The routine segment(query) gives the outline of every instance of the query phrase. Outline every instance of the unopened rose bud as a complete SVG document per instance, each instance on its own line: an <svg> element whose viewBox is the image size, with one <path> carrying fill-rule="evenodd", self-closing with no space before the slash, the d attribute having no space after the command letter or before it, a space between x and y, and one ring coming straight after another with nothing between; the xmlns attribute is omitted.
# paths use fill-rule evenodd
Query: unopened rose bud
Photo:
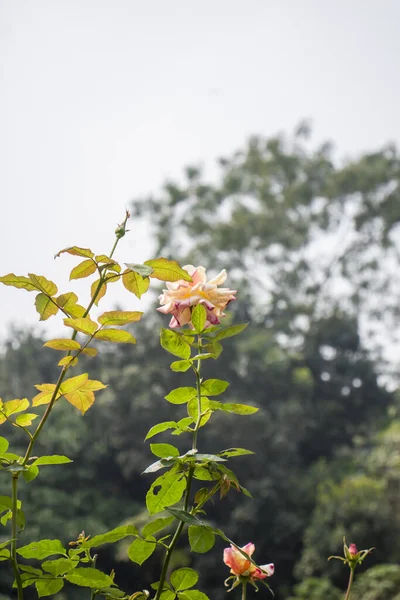
<svg viewBox="0 0 400 600"><path fill-rule="evenodd" d="M349 551L350 555L354 556L359 553L358 552L356 545L356 544L353 543L349 545Z"/></svg>

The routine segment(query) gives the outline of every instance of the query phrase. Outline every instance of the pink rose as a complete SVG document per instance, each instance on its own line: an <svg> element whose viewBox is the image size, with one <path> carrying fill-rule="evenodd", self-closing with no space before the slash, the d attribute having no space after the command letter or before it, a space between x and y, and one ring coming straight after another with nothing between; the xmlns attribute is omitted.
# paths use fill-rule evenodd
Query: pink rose
<svg viewBox="0 0 400 600"><path fill-rule="evenodd" d="M196 268L192 265L186 265L182 267L192 276L192 282L181 280L174 282L166 282L167 289L158 297L161 305L157 310L163 313L172 315L169 325L172 328L181 327L188 323L191 327L192 308L198 304L202 304L206 308L207 314L206 328L220 323L220 319L225 316L223 311L231 300L235 300L236 290L231 290L227 288L217 288L227 279L227 274L224 269L215 277L207 281L205 268L201 266Z"/></svg>
<svg viewBox="0 0 400 600"><path fill-rule="evenodd" d="M235 546L231 545L230 548L225 548L223 559L225 564L230 567L231 571L230 572L238 577L242 576L251 578L252 580L257 579L264 579L274 574L274 564L271 563L257 567L251 562L243 556ZM254 553L255 547L253 543L249 543L240 549L250 556Z"/></svg>

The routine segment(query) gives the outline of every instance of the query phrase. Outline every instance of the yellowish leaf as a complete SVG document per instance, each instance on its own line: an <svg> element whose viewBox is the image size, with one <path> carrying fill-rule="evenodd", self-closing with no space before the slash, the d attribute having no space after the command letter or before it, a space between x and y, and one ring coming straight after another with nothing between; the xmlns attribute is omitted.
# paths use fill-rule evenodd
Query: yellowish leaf
<svg viewBox="0 0 400 600"><path fill-rule="evenodd" d="M85 385L84 388L86 390L97 391L103 389L104 389L108 386L97 380L88 380Z"/></svg>
<svg viewBox="0 0 400 600"><path fill-rule="evenodd" d="M83 415L90 407L94 403L95 397L93 392L89 390L83 390L79 390L66 394L65 397L67 400L69 402L77 408Z"/></svg>
<svg viewBox="0 0 400 600"><path fill-rule="evenodd" d="M134 294L139 298L148 290L150 282L148 277L145 278L137 273L128 269L123 272L122 277L123 284L126 289Z"/></svg>
<svg viewBox="0 0 400 600"><path fill-rule="evenodd" d="M78 358L77 358L73 356L63 356L58 363L58 366L75 366L77 363L78 365Z"/></svg>
<svg viewBox="0 0 400 600"><path fill-rule="evenodd" d="M98 354L98 350L95 348L91 347L87 347L82 349L82 353L91 357L93 357L97 355Z"/></svg>
<svg viewBox="0 0 400 600"><path fill-rule="evenodd" d="M149 277L158 279L164 281L168 281L172 282L180 280L191 281L191 277L188 272L181 268L179 264L175 261L161 257L156 259L145 261L145 265L152 267L153 271L149 276Z"/></svg>
<svg viewBox="0 0 400 600"><path fill-rule="evenodd" d="M76 246L72 246L74 247L69 247L62 250L58 252L55 256L55 258L60 256L61 254L66 253L70 254L71 255L80 256L89 258L93 258L94 254L90 249L87 249Z"/></svg>
<svg viewBox="0 0 400 600"><path fill-rule="evenodd" d="M98 329L98 325L88 317L82 317L80 318L76 318L74 319L70 318L64 319L64 324L70 327L79 332L83 333L87 335L93 335L96 331Z"/></svg>
<svg viewBox="0 0 400 600"><path fill-rule="evenodd" d="M103 282L96 296L95 302L94 302L97 307L101 298L106 294L107 288L107 284ZM98 279L92 283L91 288L91 297L93 298L98 288L100 281L100 279Z"/></svg>
<svg viewBox="0 0 400 600"><path fill-rule="evenodd" d="M104 329L96 332L95 339L108 342L123 343L128 343L135 344L137 340L127 331L115 329Z"/></svg>
<svg viewBox="0 0 400 600"><path fill-rule="evenodd" d="M58 293L58 289L55 283L49 280L45 277L40 275L36 275L31 273L28 273L29 278L38 290L44 293L49 296L53 296Z"/></svg>
<svg viewBox="0 0 400 600"><path fill-rule="evenodd" d="M38 415L33 413L24 413L26 414L18 415L15 421L18 425L26 427L27 426L31 425L34 419L35 419L39 416Z"/></svg>
<svg viewBox="0 0 400 600"><path fill-rule="evenodd" d="M89 276L93 274L97 269L97 265L92 259L88 259L83 261L76 266L71 270L70 276L70 280L84 278Z"/></svg>
<svg viewBox="0 0 400 600"><path fill-rule="evenodd" d="M104 313L98 318L98 322L103 325L109 326L110 325L124 325L128 323L136 322L140 320L144 312L134 311L109 311Z"/></svg>
<svg viewBox="0 0 400 600"><path fill-rule="evenodd" d="M81 388L84 387L88 380L88 375L89 374L85 373L68 379L63 382L60 387L60 395L64 395L67 393L72 392Z"/></svg>
<svg viewBox="0 0 400 600"><path fill-rule="evenodd" d="M53 299L48 297L47 295L41 292L36 297L35 301L35 305L36 309L40 316L40 320L42 321L46 320L52 316L56 315L59 309L57 305Z"/></svg>
<svg viewBox="0 0 400 600"><path fill-rule="evenodd" d="M45 342L44 346L57 350L62 351L79 350L81 347L80 343L75 340L70 339L66 338L56 338Z"/></svg>
<svg viewBox="0 0 400 600"><path fill-rule="evenodd" d="M37 290L36 286L31 282L29 278L22 276L17 276L11 272L10 274L0 277L0 282L6 285L21 289L24 289L28 291L33 291Z"/></svg>
<svg viewBox="0 0 400 600"><path fill-rule="evenodd" d="M39 384L34 386L41 392L35 396L32 400L32 406L36 407L37 406L45 404L49 404L53 396L55 388L55 384ZM58 392L57 397L58 399L60 396L60 392Z"/></svg>
<svg viewBox="0 0 400 600"><path fill-rule="evenodd" d="M2 410L7 417L14 414L21 412L25 410L29 407L29 401L26 397L22 399L17 399L8 401L3 404Z"/></svg>
<svg viewBox="0 0 400 600"><path fill-rule="evenodd" d="M71 292L61 295L56 298L57 305L70 315L75 318L79 318L83 316L85 312L85 308L77 304L78 298L76 294Z"/></svg>

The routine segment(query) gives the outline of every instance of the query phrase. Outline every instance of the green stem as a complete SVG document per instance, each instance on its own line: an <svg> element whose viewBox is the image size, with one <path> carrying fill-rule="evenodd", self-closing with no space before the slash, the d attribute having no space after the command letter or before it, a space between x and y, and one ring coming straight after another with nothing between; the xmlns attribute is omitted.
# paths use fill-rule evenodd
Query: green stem
<svg viewBox="0 0 400 600"><path fill-rule="evenodd" d="M167 574L170 561L174 550L184 526L184 522L180 521L178 525L171 541L166 550L161 572L160 579L156 595L154 600L159 600L163 590L165 581ZM198 414L195 426L193 431L192 444L192 450L196 449L198 432L201 420L201 380L200 375L201 365L201 361L198 360L196 369L194 369L196 376L196 382L198 405ZM184 503L184 510L187 511L189 504L190 494L194 471L194 466L189 468L187 480ZM201 346L201 339L198 335L198 354L200 354Z"/></svg>
<svg viewBox="0 0 400 600"><path fill-rule="evenodd" d="M97 555L94 555L91 561L93 569L94 567L95 569L97 559ZM91 589L91 591L90 600L94 600L97 594L96 593L94 589Z"/></svg>
<svg viewBox="0 0 400 600"><path fill-rule="evenodd" d="M348 600L350 596L350 593L353 581L354 575L354 568L350 568L350 575L347 589L346 594L344 600Z"/></svg>
<svg viewBox="0 0 400 600"><path fill-rule="evenodd" d="M18 565L16 553L17 545L17 505L18 497L17 493L18 481L19 473L13 473L12 476L12 529L11 552L11 560L12 566L14 573L17 588L18 600L23 600L23 591L21 577Z"/></svg>
<svg viewBox="0 0 400 600"><path fill-rule="evenodd" d="M246 582L242 582L242 599L240 600L246 600L247 584Z"/></svg>

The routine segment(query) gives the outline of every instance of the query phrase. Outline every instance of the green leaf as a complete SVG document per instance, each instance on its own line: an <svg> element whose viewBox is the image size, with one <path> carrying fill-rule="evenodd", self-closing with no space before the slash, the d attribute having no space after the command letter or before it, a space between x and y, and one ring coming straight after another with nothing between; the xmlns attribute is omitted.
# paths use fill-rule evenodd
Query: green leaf
<svg viewBox="0 0 400 600"><path fill-rule="evenodd" d="M6 453L9 446L9 443L7 439L1 436L0 437L0 454L3 454L5 451Z"/></svg>
<svg viewBox="0 0 400 600"><path fill-rule="evenodd" d="M195 422L197 420L198 416L198 399L196 398L192 398L188 403L187 407L188 413L192 418ZM209 401L207 397L203 396L201 398L201 413L203 413L209 409Z"/></svg>
<svg viewBox="0 0 400 600"><path fill-rule="evenodd" d="M194 329L197 333L201 333L204 329L205 324L207 319L207 312L205 308L202 304L197 304L192 311L191 321L194 327Z"/></svg>
<svg viewBox="0 0 400 600"><path fill-rule="evenodd" d="M245 455L255 454L254 452L246 449L240 448L228 448L230 449L222 450L219 454L220 456L231 457Z"/></svg>
<svg viewBox="0 0 400 600"><path fill-rule="evenodd" d="M6 548L2 549L0 549L0 561L8 560L10 557L10 550L9 550Z"/></svg>
<svg viewBox="0 0 400 600"><path fill-rule="evenodd" d="M44 561L41 566L43 570L49 573L54 576L64 575L66 573L76 567L79 562L78 560L72 560L68 558L59 558L61 559L50 560Z"/></svg>
<svg viewBox="0 0 400 600"><path fill-rule="evenodd" d="M146 474L156 472L162 469L170 467L176 463L178 458L174 457L169 457L171 458L164 458L157 461L148 466L143 472L143 474Z"/></svg>
<svg viewBox="0 0 400 600"><path fill-rule="evenodd" d="M36 297L35 301L35 305L36 309L40 316L39 320L44 321L57 314L59 309L56 303L44 293L40 292Z"/></svg>
<svg viewBox="0 0 400 600"><path fill-rule="evenodd" d="M189 428L192 423L193 425L193 421L192 417L185 417L183 418L177 422L177 429L171 434L174 435L179 435L184 432L191 431Z"/></svg>
<svg viewBox="0 0 400 600"><path fill-rule="evenodd" d="M65 555L66 551L61 542L57 540L44 539L37 542L33 542L25 546L21 547L17 549L17 553L24 558L28 559L33 558L40 560L48 557L48 556L60 554Z"/></svg>
<svg viewBox="0 0 400 600"><path fill-rule="evenodd" d="M179 593L179 599L182 600L209 600L208 596L204 593L198 590L189 590Z"/></svg>
<svg viewBox="0 0 400 600"><path fill-rule="evenodd" d="M160 257L160 258L149 260L144 263L146 265L152 268L153 270L149 276L163 281L173 282L181 280L192 281L191 277L188 272L181 268L179 264L175 260L170 260Z"/></svg>
<svg viewBox="0 0 400 600"><path fill-rule="evenodd" d="M147 265L143 264L125 263L126 266L129 270L138 274L143 278L148 277L153 273L153 268Z"/></svg>
<svg viewBox="0 0 400 600"><path fill-rule="evenodd" d="M24 413L26 414L19 415L16 417L15 422L17 425L25 427L31 425L34 419L35 420L38 416L39 415L32 413Z"/></svg>
<svg viewBox="0 0 400 600"><path fill-rule="evenodd" d="M55 256L55 258L60 256L61 254L66 253L70 254L71 255L84 257L88 258L92 258L94 257L94 253L89 249L82 248L77 246L72 246L74 247L69 247L62 250L58 252Z"/></svg>
<svg viewBox="0 0 400 600"><path fill-rule="evenodd" d="M65 456L61 455L52 455L50 456L43 456L39 458L38 458L29 466L48 465L63 464L73 462L73 461Z"/></svg>
<svg viewBox="0 0 400 600"><path fill-rule="evenodd" d="M20 289L24 289L28 291L36 291L37 289L35 285L31 281L29 278L22 276L17 276L13 273L0 277L0 283Z"/></svg>
<svg viewBox="0 0 400 600"><path fill-rule="evenodd" d="M125 343L136 344L136 340L130 332L124 330L114 329L103 329L96 332L95 337L96 340L115 343Z"/></svg>
<svg viewBox="0 0 400 600"><path fill-rule="evenodd" d="M184 359L189 359L191 354L190 345L182 339L180 335L177 332L166 329L161 329L160 340L161 346L166 350L175 356Z"/></svg>
<svg viewBox="0 0 400 600"><path fill-rule="evenodd" d="M138 538L132 542L128 549L128 556L131 561L141 565L152 555L155 550L156 546L156 542L155 538L151 538L147 540Z"/></svg>
<svg viewBox="0 0 400 600"><path fill-rule="evenodd" d="M139 274L129 269L124 271L122 275L122 281L125 288L129 291L134 294L140 299L143 294L147 292L150 283L147 277L143 277Z"/></svg>
<svg viewBox="0 0 400 600"><path fill-rule="evenodd" d="M176 570L172 572L170 577L170 581L172 585L176 591L184 590L188 589L192 587L197 583L199 578L198 573L194 570L188 567L184 567Z"/></svg>
<svg viewBox="0 0 400 600"><path fill-rule="evenodd" d="M203 347L203 349L207 351L205 352L212 354L213 359L217 359L219 357L223 350L223 346L219 342L215 341Z"/></svg>
<svg viewBox="0 0 400 600"><path fill-rule="evenodd" d="M85 278L91 275L97 271L97 265L92 259L88 259L83 261L73 268L71 271L69 279L71 280L76 279Z"/></svg>
<svg viewBox="0 0 400 600"><path fill-rule="evenodd" d="M76 331L92 336L98 329L98 325L88 317L82 317L80 318L68 318L64 319L64 324L69 327L73 328Z"/></svg>
<svg viewBox="0 0 400 600"><path fill-rule="evenodd" d="M0 512L2 512L6 509L12 509L12 498L8 496L0 496ZM17 502L17 508L21 508L21 502L19 499Z"/></svg>
<svg viewBox="0 0 400 600"><path fill-rule="evenodd" d="M259 409L259 408L247 405L240 404L226 403L221 403L221 410L226 412L233 413L241 415L250 415L256 413Z"/></svg>
<svg viewBox="0 0 400 600"><path fill-rule="evenodd" d="M146 495L146 504L150 514L155 514L180 501L186 488L186 480L182 473L178 473L173 469L160 476L154 481Z"/></svg>
<svg viewBox="0 0 400 600"><path fill-rule="evenodd" d="M55 283L47 279L46 277L29 273L28 272L28 277L38 290L49 296L52 296L58 293L58 289Z"/></svg>
<svg viewBox="0 0 400 600"><path fill-rule="evenodd" d="M28 470L24 470L22 474L24 478L28 483L37 477L39 473L39 468L36 466L31 466L26 469Z"/></svg>
<svg viewBox="0 0 400 600"><path fill-rule="evenodd" d="M204 381L201 385L201 393L205 395L213 396L218 395L222 393L226 390L229 385L229 383L225 381L218 379L211 379Z"/></svg>
<svg viewBox="0 0 400 600"><path fill-rule="evenodd" d="M88 548L97 547L101 545L110 543L114 543L129 536L138 535L138 531L136 527L132 525L125 526L121 526L113 529L108 532L93 537L83 543L81 547L84 548Z"/></svg>
<svg viewBox="0 0 400 600"><path fill-rule="evenodd" d="M153 454L158 457L161 458L178 457L180 453L178 449L174 446L166 443L156 443L154 444L150 444L150 448Z"/></svg>
<svg viewBox="0 0 400 600"><path fill-rule="evenodd" d="M183 404L187 402L193 398L197 396L197 390L193 387L180 387L171 391L165 398L169 402L173 404Z"/></svg>
<svg viewBox="0 0 400 600"><path fill-rule="evenodd" d="M156 519L145 525L142 531L143 538L155 534L169 526L174 520L174 517L161 517Z"/></svg>
<svg viewBox="0 0 400 600"><path fill-rule="evenodd" d="M157 434L161 433L169 429L174 429L177 427L177 423L174 421L167 421L155 425L151 427L145 438L145 440L149 439Z"/></svg>
<svg viewBox="0 0 400 600"><path fill-rule="evenodd" d="M224 329L215 335L215 339L216 341L230 337L240 334L248 325L248 323L244 324L236 325Z"/></svg>
<svg viewBox="0 0 400 600"><path fill-rule="evenodd" d="M188 530L188 534L190 546L192 551L198 553L205 553L209 551L214 545L215 541L215 536L213 532L206 528L201 526L197 526L191 525Z"/></svg>
<svg viewBox="0 0 400 600"><path fill-rule="evenodd" d="M58 338L47 341L44 346L51 348L55 350L64 351L68 351L79 350L81 347L80 343L75 340L70 339L66 338Z"/></svg>
<svg viewBox="0 0 400 600"><path fill-rule="evenodd" d="M184 510L172 507L168 507L166 510L179 520L190 525L197 526L204 526L204 523L197 517Z"/></svg>
<svg viewBox="0 0 400 600"><path fill-rule="evenodd" d="M181 360L179 361L174 361L170 366L171 370L175 372L186 372L192 365L192 361L190 360Z"/></svg>
<svg viewBox="0 0 400 600"><path fill-rule="evenodd" d="M98 322L103 325L110 326L120 325L124 325L129 323L136 322L140 320L144 312L134 311L110 311L104 313L98 318Z"/></svg>
<svg viewBox="0 0 400 600"><path fill-rule="evenodd" d="M87 568L77 567L65 575L65 579L71 583L79 586L100 589L104 587L112 585L113 581L111 577L94 568L89 567Z"/></svg>
<svg viewBox="0 0 400 600"><path fill-rule="evenodd" d="M61 577L57 579L41 579L36 581L35 585L39 598L56 594L64 587L64 581Z"/></svg>
<svg viewBox="0 0 400 600"><path fill-rule="evenodd" d="M167 589L164 589L160 596L160 600L175 600L176 598L176 593L171 590Z"/></svg>

